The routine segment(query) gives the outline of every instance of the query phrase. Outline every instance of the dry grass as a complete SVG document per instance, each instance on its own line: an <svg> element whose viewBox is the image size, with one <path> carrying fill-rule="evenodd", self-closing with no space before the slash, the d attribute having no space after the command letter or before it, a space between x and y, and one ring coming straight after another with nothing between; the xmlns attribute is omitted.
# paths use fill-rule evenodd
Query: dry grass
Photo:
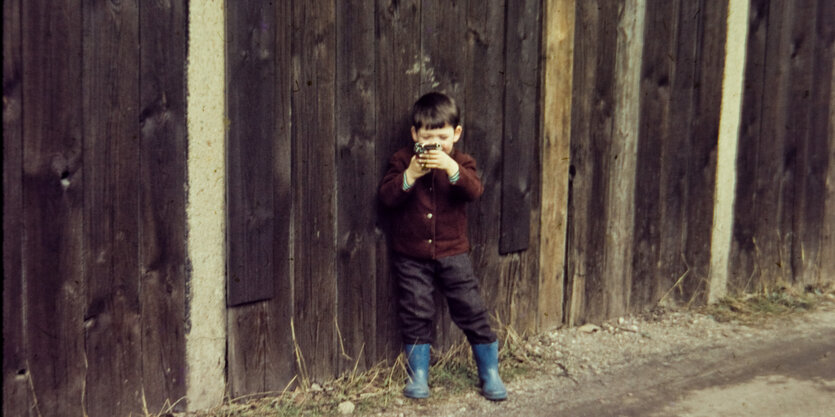
<svg viewBox="0 0 835 417"><path fill-rule="evenodd" d="M742 294L725 297L715 304L701 307L699 311L712 317L719 322L729 322L734 321L749 325L758 325L770 319L790 316L795 314L813 310L822 302L832 299L835 294L835 287L831 284L827 285L808 286L802 290L798 290L785 286L779 286L756 293Z"/></svg>
<svg viewBox="0 0 835 417"><path fill-rule="evenodd" d="M228 398L223 405L210 410L184 414L190 417L326 416L339 414L338 405L345 401L351 401L356 407L353 415L366 415L388 410L412 401L402 396L402 390L407 377L405 357L402 353L392 362L381 362L367 371L359 371L359 359L352 370L331 381L319 384L310 382L305 375L295 378L283 392L254 395L240 398ZM443 401L462 392L477 391L477 373L468 342L460 342L443 352L433 351L433 363L430 370L430 383L432 387L432 397L421 401L428 404L434 401ZM499 333L501 342L500 359L501 372L505 380L509 381L531 372L538 358L527 350L523 337L510 327L504 325ZM150 414L146 417L174 417L183 415L165 411L158 414ZM297 363L304 370L304 358L297 345L296 357Z"/></svg>

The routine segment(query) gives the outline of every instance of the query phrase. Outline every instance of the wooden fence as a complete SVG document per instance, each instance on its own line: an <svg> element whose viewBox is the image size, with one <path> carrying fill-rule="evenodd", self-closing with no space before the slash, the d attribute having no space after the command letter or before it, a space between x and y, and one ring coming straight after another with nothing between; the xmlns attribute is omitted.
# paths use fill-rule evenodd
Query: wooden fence
<svg viewBox="0 0 835 417"><path fill-rule="evenodd" d="M226 13L226 86L227 99L226 179L227 312L227 380L231 396L282 390L299 373L316 380L392 358L400 349L386 239L387 223L376 203L376 189L390 154L409 143L407 114L414 99L431 90L447 91L463 108L464 136L457 146L476 157L486 192L469 210L473 260L487 301L499 322L525 332L614 317L665 303L703 303L715 288L713 275L727 273L727 288L733 291L833 282L835 275L835 95L833 76L835 4L827 0L750 0L743 85L727 84L726 46L739 40L726 32L730 10L726 3L706 0L343 1L317 0L301 2L227 2ZM108 416L159 410L186 395L189 274L185 187L189 186L185 110L187 2L12 1L4 1L3 236L3 411L4 415ZM715 244L718 148L724 89L737 87L742 94L735 145L732 227L727 249ZM438 348L463 340L442 309L436 331ZM716 254L729 258L727 271L711 270Z"/></svg>
<svg viewBox="0 0 835 417"><path fill-rule="evenodd" d="M145 403L157 410L167 401L185 396L185 290L187 265L185 251L185 118L184 69L186 53L186 2L100 2L12 0L3 2L3 191L3 263L4 267L3 318L3 415L14 416L114 416L139 415Z"/></svg>

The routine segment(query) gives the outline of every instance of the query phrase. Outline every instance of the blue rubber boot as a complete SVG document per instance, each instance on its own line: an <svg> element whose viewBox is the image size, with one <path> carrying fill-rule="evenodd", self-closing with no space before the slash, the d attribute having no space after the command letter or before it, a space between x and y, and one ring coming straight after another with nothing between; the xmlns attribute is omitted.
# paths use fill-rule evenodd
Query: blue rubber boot
<svg viewBox="0 0 835 417"><path fill-rule="evenodd" d="M507 391L500 377L498 369L498 341L487 344L473 344L472 349L478 369L478 373L482 390L482 395L489 400L496 401L501 401L507 399Z"/></svg>
<svg viewBox="0 0 835 417"><path fill-rule="evenodd" d="M429 397L428 377L430 357L430 344L420 344L418 345L405 345L405 350L407 358L407 368L409 376L409 380L403 392L407 398L421 399Z"/></svg>

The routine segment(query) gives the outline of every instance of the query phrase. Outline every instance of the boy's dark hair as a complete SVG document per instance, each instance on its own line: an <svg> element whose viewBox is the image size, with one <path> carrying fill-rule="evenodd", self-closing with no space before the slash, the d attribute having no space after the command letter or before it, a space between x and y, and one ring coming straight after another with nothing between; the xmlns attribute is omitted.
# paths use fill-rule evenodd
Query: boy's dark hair
<svg viewBox="0 0 835 417"><path fill-rule="evenodd" d="M454 128L460 125L460 114L458 106L452 98L442 93L436 92L432 92L424 95L414 103L412 114L412 125L417 131L421 128L432 129L438 129L448 125Z"/></svg>

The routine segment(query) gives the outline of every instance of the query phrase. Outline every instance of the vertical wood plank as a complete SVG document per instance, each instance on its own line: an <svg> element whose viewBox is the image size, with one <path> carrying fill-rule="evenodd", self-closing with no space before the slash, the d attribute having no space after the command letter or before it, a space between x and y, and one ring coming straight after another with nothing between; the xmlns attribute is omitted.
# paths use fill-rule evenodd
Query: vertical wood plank
<svg viewBox="0 0 835 417"><path fill-rule="evenodd" d="M568 194L568 180L570 160L571 110L575 21L575 0L548 0L543 3L543 50L545 54L543 65L542 114L543 129L541 143L541 162L542 218L540 224L540 271L538 301L538 330L545 330L562 325L565 277Z"/></svg>
<svg viewBox="0 0 835 417"><path fill-rule="evenodd" d="M506 321L509 313L501 296L502 274L504 259L499 256L498 238L500 231L502 168L502 149L504 113L504 55L505 33L505 0L487 2L472 0L467 3L467 55L466 93L462 103L467 107L463 110L468 116L465 121L463 136L457 145L476 159L484 191L479 200L468 205L469 233L473 266L480 279L480 288L491 314L498 314L501 321Z"/></svg>
<svg viewBox="0 0 835 417"><path fill-rule="evenodd" d="M227 137L227 306L234 306L249 302L271 299L274 295L273 254L274 202L273 198L272 149L275 132L275 119L263 116L275 114L275 16L271 3L254 3L227 5L227 90L227 111L229 122Z"/></svg>
<svg viewBox="0 0 835 417"><path fill-rule="evenodd" d="M607 153L610 145L613 111L614 58L616 54L617 18L617 7L597 2L583 2L582 7L578 4L576 22L575 42L572 124L569 213L569 302L568 325L604 318L607 303L605 286L600 267L603 263L607 219L605 215L609 197L606 192L609 168L608 159L597 157Z"/></svg>
<svg viewBox="0 0 835 417"><path fill-rule="evenodd" d="M140 44L139 90L140 110L139 124L141 136L139 163L140 192L140 239L139 254L141 322L141 356L143 397L151 411L161 410L169 404L177 404L173 411L184 411L185 403L181 400L185 395L185 290L187 274L185 197L187 140L185 115L186 109L185 85L186 49L186 3L182 0L163 3L142 3L139 8Z"/></svg>
<svg viewBox="0 0 835 417"><path fill-rule="evenodd" d="M722 81L725 55L724 51L726 39L727 2L713 2L704 0L699 6L694 37L695 49L693 82L692 126L688 139L689 153L686 166L687 199L684 208L684 222L686 234L682 249L690 272L681 284L684 294L683 301L704 303L707 299L710 265L710 244L714 218L713 205L715 198L717 153L722 91Z"/></svg>
<svg viewBox="0 0 835 417"><path fill-rule="evenodd" d="M539 132L539 122L537 108L537 99L539 80L539 2L531 1L509 2L506 10L505 87L505 121L504 125L502 189L500 253L504 254L526 250L530 242L532 173L535 166L536 142Z"/></svg>
<svg viewBox="0 0 835 417"><path fill-rule="evenodd" d="M791 244L790 265L793 284L805 285L816 283L819 273L820 245L825 203L825 185L827 145L825 130L816 132L815 125L819 114L827 114L828 103L824 96L817 92L827 90L815 84L821 79L825 80L831 72L828 67L832 65L832 55L827 53L824 38L817 36L820 24L817 20L827 16L820 13L818 0L795 1L790 6L794 8L791 35L791 51L789 66L789 85L787 114L787 141L789 146L787 158L793 158L795 163L792 174L794 194L791 210ZM826 62L821 66L820 58ZM813 137L813 133L824 133ZM827 25L833 25L831 19Z"/></svg>
<svg viewBox="0 0 835 417"><path fill-rule="evenodd" d="M735 290L767 289L775 279L790 283L789 271L790 239L784 224L790 217L787 204L794 197L786 166L795 161L786 158L786 108L788 97L788 67L790 52L790 30L788 6L783 0L763 3L752 2L752 25L748 51L749 61L746 79L751 80L743 101L742 132L740 140L740 159L738 164L745 186L740 187L734 217L740 221L735 228L734 245L739 254L735 255L733 285Z"/></svg>
<svg viewBox="0 0 835 417"><path fill-rule="evenodd" d="M26 364L26 337L24 329L24 286L21 261L21 247L23 242L22 215L22 165L23 161L22 98L21 94L22 72L21 42L23 34L21 30L21 1L15 0L3 2L3 214L3 382L2 415L28 416L31 403L28 382L29 371Z"/></svg>
<svg viewBox="0 0 835 417"><path fill-rule="evenodd" d="M670 291L668 301L678 301L686 297L680 285L676 286L682 276L689 281L695 278L689 275L691 260L687 258L683 248L688 233L686 213L690 189L687 182L687 167L689 163L689 154L692 150L690 136L693 132L693 121L694 89L696 73L696 38L701 5L696 2L678 1L673 3L674 13L671 17L677 22L675 35L671 39L672 62L671 73L671 86L669 106L669 124L666 131L668 135L659 139L657 157L660 158L659 170L654 177L658 180L659 188L658 249L658 268L653 278L657 284L656 288L665 294Z"/></svg>
<svg viewBox="0 0 835 417"><path fill-rule="evenodd" d="M726 296L729 269L731 236L733 224L733 209L737 184L737 169L736 164L739 147L739 139L742 92L744 82L743 78L745 67L745 51L748 35L749 0L733 0L728 3L726 29L725 56L722 85L722 91L717 152L717 161L715 195L713 209L713 227L710 246L711 256L708 302L713 303ZM735 42L727 42L728 38L735 39Z"/></svg>
<svg viewBox="0 0 835 417"><path fill-rule="evenodd" d="M376 0L377 29L376 64L377 83L376 118L378 140L375 147L376 153L377 178L381 179L384 174L389 158L400 148L411 144L409 115L413 104L420 92L420 37L415 35L420 32L421 4L419 0ZM384 210L377 204L378 215L376 255L377 263L377 350L379 357L394 357L401 349L400 329L397 320L395 282L391 274L389 251L386 240L390 226L386 219Z"/></svg>
<svg viewBox="0 0 835 417"><path fill-rule="evenodd" d="M644 41L646 2L641 0L624 2L618 13L615 67L616 71L613 96L616 109L613 119L611 145L604 157L608 159L610 169L606 191L609 197L606 212L607 225L603 271L607 297L606 317L622 315L628 310L632 277L636 175L640 112L641 53Z"/></svg>
<svg viewBox="0 0 835 417"><path fill-rule="evenodd" d="M31 383L36 404L30 404L38 415L61 416L78 416L83 414L83 393L86 368L83 323L86 290L82 265L84 227L82 157L82 77L81 42L82 14L77 2L27 1L22 13L23 105L23 130L26 136L23 151L23 276L28 278L24 288L25 309L24 314Z"/></svg>
<svg viewBox="0 0 835 417"><path fill-rule="evenodd" d="M835 62L835 49L835 27L827 22L835 22L835 3L820 0L818 4L818 18L817 34L818 50L815 54L818 59L815 71L816 76L815 85L816 114L814 117L811 138L827 138L825 155L827 159L824 163L826 167L824 183L825 187L822 201L824 208L824 213L819 254L819 275L815 282L820 284L835 275L835 257L823 255L835 253Z"/></svg>
<svg viewBox="0 0 835 417"><path fill-rule="evenodd" d="M505 91L502 188L500 249L500 253L525 252L519 254L520 276L509 275L503 278L516 283L511 305L512 317L510 322L516 330L531 331L536 327L536 311L527 307L538 291L539 193L538 159L541 128L539 98L540 76L541 1L527 0L520 2L508 2L506 9L505 48Z"/></svg>
<svg viewBox="0 0 835 417"><path fill-rule="evenodd" d="M139 134L136 123L139 90L136 70L139 66L138 4L131 1L118 3L88 1L83 3L84 24L83 63L84 162L85 196L84 200L85 272L87 295L84 320L87 367L85 390L85 407L90 416L125 415L142 411L141 384L141 354L138 256L139 186L138 181L139 159L134 157L139 149Z"/></svg>
<svg viewBox="0 0 835 417"><path fill-rule="evenodd" d="M336 370L336 262L333 255L336 251L336 209L335 186L336 180L334 104L335 74L335 7L333 2L318 0L293 5L293 37L292 50L295 90L292 101L293 113L293 135L295 145L294 176L295 200L298 208L295 214L295 259L300 261L295 270L295 328L300 350L305 358L308 375L313 378L323 378Z"/></svg>
<svg viewBox="0 0 835 417"><path fill-rule="evenodd" d="M763 97L762 93L765 86L766 42L768 11L768 1L751 1L750 6L749 27L744 78L744 83L739 135L739 150L736 164L738 178L734 211L734 219L728 281L728 287L731 292L742 290L749 286L756 273L755 229L759 216L755 192L757 178L756 174L758 150L756 139L760 133L761 110Z"/></svg>
<svg viewBox="0 0 835 417"><path fill-rule="evenodd" d="M266 358L265 391L283 390L296 374L294 363L294 350L290 324L294 309L293 272L291 265L293 261L291 228L293 220L292 211L293 204L292 175L293 144L291 134L291 95L294 90L292 79L291 33L292 29L292 2L279 2L275 9L276 35L275 45L276 73L275 137L273 141L273 163L275 215L274 229L275 240L273 241L276 295L267 305L268 313L267 338L270 342L266 346Z"/></svg>
<svg viewBox="0 0 835 417"><path fill-rule="evenodd" d="M657 279L660 249L661 229L658 224L662 211L661 199L662 195L658 177L662 167L660 154L664 141L669 135L670 117L670 107L674 66L674 48L678 27L677 21L678 17L674 2L664 2L647 8L643 60L640 123L640 137L638 145L638 158L636 192L635 209L633 278L630 302L632 306L649 305L658 301L666 290Z"/></svg>
<svg viewBox="0 0 835 417"><path fill-rule="evenodd" d="M462 123L466 123L467 117L465 89L467 82L465 65L467 61L466 32L459 28L467 21L466 12L466 4L462 2L438 1L423 1L421 8L420 32L421 52L421 78L420 93L424 94L433 91L441 91L455 99L461 110ZM443 349L463 340L462 333L456 330L449 314L447 304L440 291L436 291L435 296L436 311L435 328L436 348Z"/></svg>
<svg viewBox="0 0 835 417"><path fill-rule="evenodd" d="M371 208L376 200L377 171L375 163L376 114L375 109L376 92L374 51L375 17L374 3L356 0L337 2L336 23L337 42L336 57L336 108L340 110L336 116L337 152L337 237L338 310L341 341L340 370L350 370L358 363L360 370L374 365L376 354L376 342L367 336L376 334L377 285L375 246L376 239L374 226L375 214Z"/></svg>
<svg viewBox="0 0 835 417"><path fill-rule="evenodd" d="M276 31L276 14L272 3L257 2L253 3L226 4L227 74L227 111L229 122L227 133L227 290L229 353L228 374L232 396L266 392L265 382L267 366L268 324L269 315L265 305L274 295L274 238L275 219L273 145L275 141L276 79L275 75ZM240 304L264 301L255 305Z"/></svg>

